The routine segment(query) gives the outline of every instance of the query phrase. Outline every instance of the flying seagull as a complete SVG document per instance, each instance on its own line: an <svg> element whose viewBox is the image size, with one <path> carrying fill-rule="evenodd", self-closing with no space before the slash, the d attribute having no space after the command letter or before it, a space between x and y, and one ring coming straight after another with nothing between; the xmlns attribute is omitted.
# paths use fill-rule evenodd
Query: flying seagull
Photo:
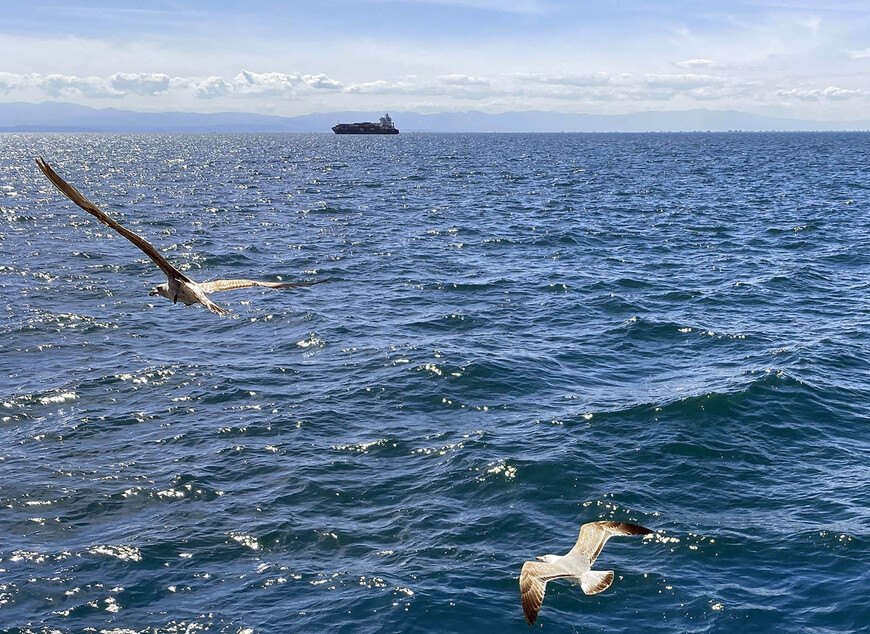
<svg viewBox="0 0 870 634"><path fill-rule="evenodd" d="M171 299L174 303L181 302L187 305L200 303L216 314L224 314L229 311L218 306L207 295L211 293L249 287L286 288L310 286L324 281L293 283L259 281L244 279L225 280L221 279L203 283L196 283L172 265L146 240L136 233L124 227L97 207L74 187L62 179L42 157L35 160L40 169L53 184L74 203L129 240L140 249L166 274L168 281L155 287L149 294L153 296L159 295Z"/></svg>
<svg viewBox="0 0 870 634"><path fill-rule="evenodd" d="M581 528L577 542L565 556L559 556L550 554L537 557L537 561L526 561L523 565L519 580L522 604L526 620L530 627L536 622L544 597L547 582L554 579L564 578L579 584L586 595L596 594L608 588L614 579L614 571L599 571L590 569L608 539L612 536L652 534L651 530L634 524L611 521L598 521L584 524Z"/></svg>

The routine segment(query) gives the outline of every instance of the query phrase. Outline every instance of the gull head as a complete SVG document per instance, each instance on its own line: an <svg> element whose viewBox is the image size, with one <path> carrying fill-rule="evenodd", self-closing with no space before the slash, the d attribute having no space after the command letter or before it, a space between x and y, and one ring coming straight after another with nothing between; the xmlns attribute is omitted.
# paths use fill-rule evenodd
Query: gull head
<svg viewBox="0 0 870 634"><path fill-rule="evenodd" d="M169 292L168 283L165 283L155 286L149 294L149 296L161 296L169 298Z"/></svg>
<svg viewBox="0 0 870 634"><path fill-rule="evenodd" d="M559 556L550 554L540 556L535 557L538 561L542 561L548 563L553 563L560 558Z"/></svg>

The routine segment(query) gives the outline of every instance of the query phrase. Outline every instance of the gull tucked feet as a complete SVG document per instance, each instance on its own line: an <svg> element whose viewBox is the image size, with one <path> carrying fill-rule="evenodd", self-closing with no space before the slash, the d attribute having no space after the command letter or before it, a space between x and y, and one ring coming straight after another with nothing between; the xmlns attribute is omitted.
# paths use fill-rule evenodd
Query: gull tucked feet
<svg viewBox="0 0 870 634"><path fill-rule="evenodd" d="M610 521L598 521L584 524L581 528L577 542L565 556L550 555L538 556L536 561L528 561L523 564L519 580L522 604L527 623L531 626L536 622L544 597L547 581L563 578L580 585L586 595L596 594L608 588L614 579L614 572L591 570L591 566L595 561L607 540L613 536L652 534L652 530L634 524Z"/></svg>
<svg viewBox="0 0 870 634"><path fill-rule="evenodd" d="M124 227L97 207L74 187L62 179L41 156L36 161L40 169L55 186L74 203L126 238L144 252L166 275L168 281L155 287L149 295L154 296L158 295L171 299L174 303L181 302L186 305L201 304L208 308L212 313L224 314L229 311L218 306L209 298L208 294L221 291L252 287L286 288L310 286L325 281L290 283L258 281L245 279L225 280L218 280L202 283L196 283L172 265L146 240L134 232Z"/></svg>

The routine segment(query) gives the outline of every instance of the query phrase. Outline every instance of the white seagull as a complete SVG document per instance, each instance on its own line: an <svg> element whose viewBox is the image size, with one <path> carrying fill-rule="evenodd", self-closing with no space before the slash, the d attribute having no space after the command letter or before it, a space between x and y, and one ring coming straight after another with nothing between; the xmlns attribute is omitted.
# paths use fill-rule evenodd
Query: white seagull
<svg viewBox="0 0 870 634"><path fill-rule="evenodd" d="M523 565L519 580L522 604L527 623L530 627L536 622L544 597L547 582L554 579L564 578L579 584L586 595L596 594L608 588L614 579L614 571L599 571L590 569L608 539L612 536L652 534L651 530L635 524L611 521L598 521L584 524L581 528L577 542L565 556L559 556L550 554L537 557L537 561L526 561Z"/></svg>
<svg viewBox="0 0 870 634"><path fill-rule="evenodd" d="M207 294L222 291L252 287L285 288L310 286L324 281L292 283L259 281L244 279L225 280L221 279L203 283L196 283L172 265L146 240L139 235L121 225L97 207L74 187L62 179L41 156L36 161L40 169L56 187L74 203L129 240L140 249L166 274L168 282L157 285L150 293L151 297L158 295L171 299L174 303L181 302L187 305L200 303L216 314L224 314L228 312L211 301Z"/></svg>

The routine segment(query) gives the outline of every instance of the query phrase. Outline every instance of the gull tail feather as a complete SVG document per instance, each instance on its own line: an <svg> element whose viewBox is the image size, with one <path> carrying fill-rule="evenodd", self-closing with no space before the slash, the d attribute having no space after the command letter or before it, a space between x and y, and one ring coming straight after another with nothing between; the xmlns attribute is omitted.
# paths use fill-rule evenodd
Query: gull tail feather
<svg viewBox="0 0 870 634"><path fill-rule="evenodd" d="M218 314L225 314L229 312L216 304L211 300L206 291L198 284L186 284L188 291L192 292L198 302L205 306L207 308L213 313Z"/></svg>
<svg viewBox="0 0 870 634"><path fill-rule="evenodd" d="M202 303L213 313L222 315L229 313L229 311L219 306L213 302L208 298L207 301Z"/></svg>
<svg viewBox="0 0 870 634"><path fill-rule="evenodd" d="M599 593L607 589L612 583L614 579L614 571L593 571L591 570L584 573L581 577L581 586L584 593L590 595Z"/></svg>

